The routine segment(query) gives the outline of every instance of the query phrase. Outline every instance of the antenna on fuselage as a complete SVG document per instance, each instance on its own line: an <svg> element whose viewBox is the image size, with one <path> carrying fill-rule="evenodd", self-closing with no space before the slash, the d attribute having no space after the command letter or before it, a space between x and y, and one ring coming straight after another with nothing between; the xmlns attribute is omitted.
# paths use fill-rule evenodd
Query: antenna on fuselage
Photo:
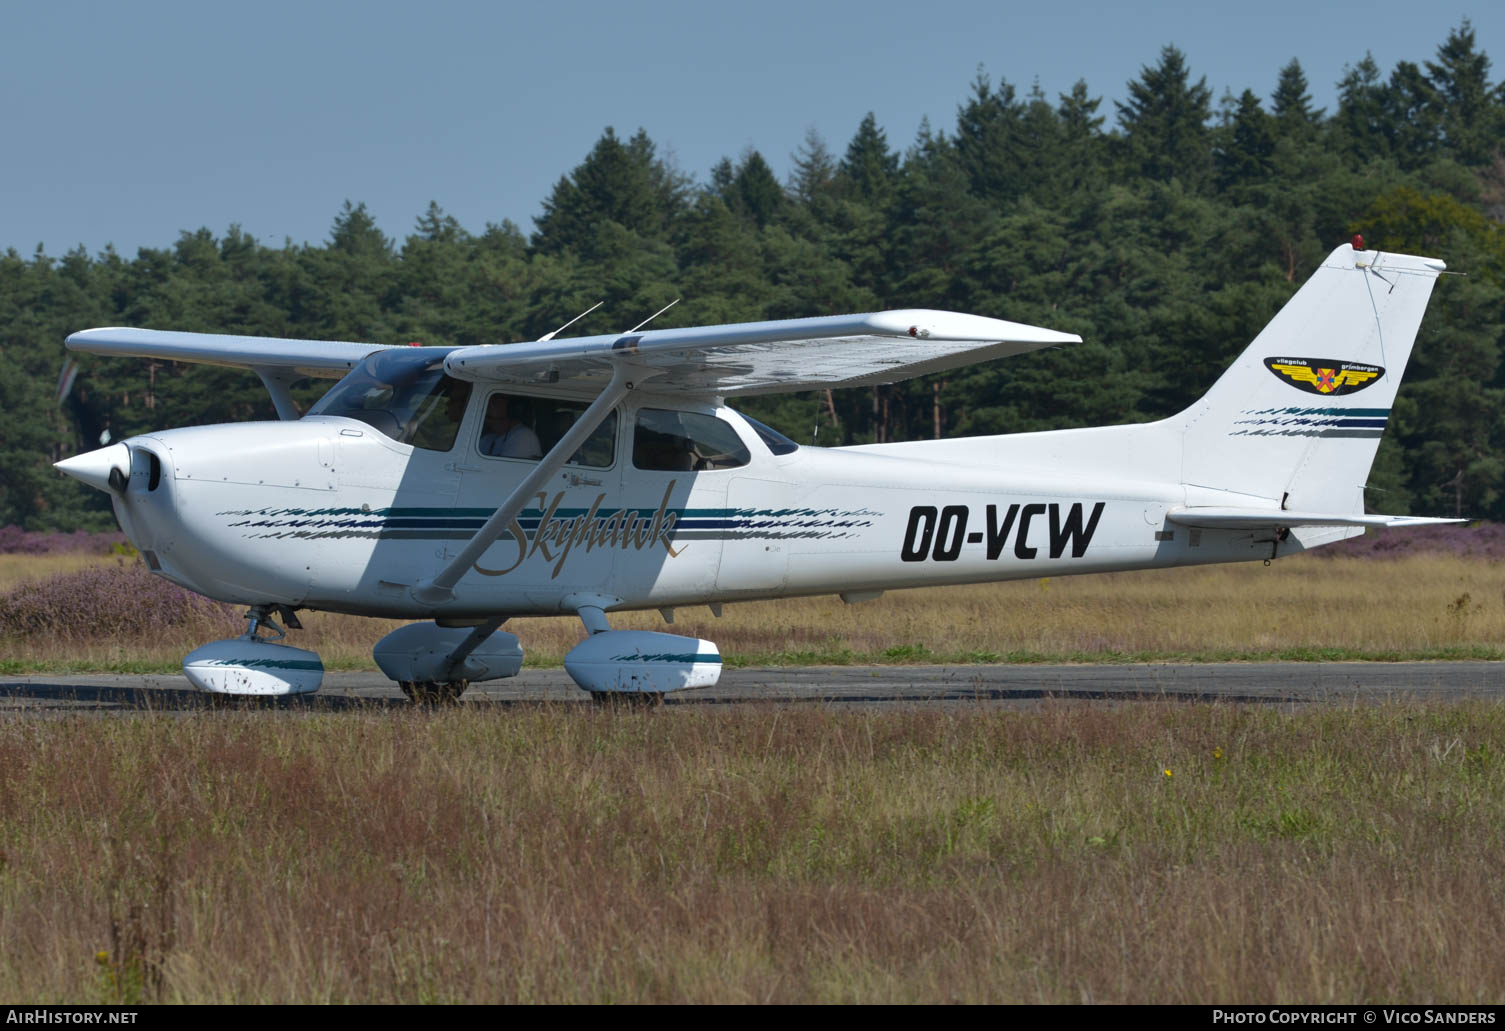
<svg viewBox="0 0 1505 1031"><path fill-rule="evenodd" d="M544 342L552 340L556 335L593 312L604 304L604 302L599 302L556 329L539 338L538 342Z"/></svg>
<svg viewBox="0 0 1505 1031"><path fill-rule="evenodd" d="M629 333L635 332L671 308L679 302L680 298L676 299L628 331Z"/></svg>

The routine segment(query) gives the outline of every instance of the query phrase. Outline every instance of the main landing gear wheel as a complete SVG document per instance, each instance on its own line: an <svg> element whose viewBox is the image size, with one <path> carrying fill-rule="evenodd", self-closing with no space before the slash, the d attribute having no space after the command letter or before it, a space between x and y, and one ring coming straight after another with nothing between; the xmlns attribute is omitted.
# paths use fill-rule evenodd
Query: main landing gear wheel
<svg viewBox="0 0 1505 1031"><path fill-rule="evenodd" d="M469 680L453 680L451 681L402 681L399 685L406 696L413 702L420 705L434 705L451 704L458 701L469 685Z"/></svg>

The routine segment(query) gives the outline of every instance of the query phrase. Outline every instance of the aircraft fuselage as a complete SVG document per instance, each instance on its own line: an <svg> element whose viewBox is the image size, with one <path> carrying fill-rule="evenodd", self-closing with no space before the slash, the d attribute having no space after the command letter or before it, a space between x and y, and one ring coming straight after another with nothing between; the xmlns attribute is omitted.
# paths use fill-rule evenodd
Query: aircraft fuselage
<svg viewBox="0 0 1505 1031"><path fill-rule="evenodd" d="M674 471L637 469L630 441L638 409L675 403L670 398L642 396L621 411L615 454L606 467L566 465L460 579L453 601L438 607L415 599L411 590L465 544L531 467L529 460L487 456L475 446L477 428L467 424L449 452L402 445L362 421L334 417L170 430L133 439L131 483L114 499L119 520L150 566L173 581L217 599L404 618L561 614L585 597L608 611L826 593L859 596L892 589L1263 558L1300 544L1274 542L1267 533L1189 530L1165 522L1168 509L1186 502L1186 488L1176 484L1075 478L1025 466L986 467L885 454L882 448L802 448L776 456L736 412L712 405L698 409L728 423L746 446L749 459L740 467Z"/></svg>

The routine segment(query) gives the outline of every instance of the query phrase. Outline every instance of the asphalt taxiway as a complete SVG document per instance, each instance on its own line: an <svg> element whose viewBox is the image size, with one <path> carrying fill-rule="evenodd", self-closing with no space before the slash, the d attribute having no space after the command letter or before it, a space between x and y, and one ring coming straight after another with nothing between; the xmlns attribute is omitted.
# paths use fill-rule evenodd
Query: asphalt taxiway
<svg viewBox="0 0 1505 1031"><path fill-rule="evenodd" d="M1359 704L1387 700L1445 700L1505 697L1505 663L1473 662L1374 663L1370 662L1287 663L830 667L727 669L717 687L668 696L667 705L791 702L848 706L941 705L1029 706L1047 700L1126 703L1149 700L1267 704ZM185 711L209 707L213 699L194 690L181 675L21 675L0 679L0 712L44 709L54 711ZM396 686L378 673L330 673L318 693L289 700L252 700L276 708L341 708L408 704ZM466 704L588 702L591 698L573 684L563 670L526 670L516 678L475 685L464 695Z"/></svg>

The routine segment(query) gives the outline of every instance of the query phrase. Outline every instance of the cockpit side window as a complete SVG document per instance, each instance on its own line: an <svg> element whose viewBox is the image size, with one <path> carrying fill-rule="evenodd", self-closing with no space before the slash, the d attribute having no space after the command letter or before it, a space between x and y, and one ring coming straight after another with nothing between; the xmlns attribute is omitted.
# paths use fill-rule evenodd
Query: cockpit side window
<svg viewBox="0 0 1505 1031"><path fill-rule="evenodd" d="M481 454L492 457L537 460L552 449L588 408L588 403L568 399L501 393L493 393L488 399L480 437L477 444ZM617 413L613 410L568 460L568 464L607 469L614 464L617 438Z"/></svg>
<svg viewBox="0 0 1505 1031"><path fill-rule="evenodd" d="M435 356L434 349L422 349L425 353L392 349L371 354L309 410L307 416L338 416L360 420L394 440L427 450L448 451L454 444L472 389L472 384L448 377L443 370L443 352Z"/></svg>
<svg viewBox="0 0 1505 1031"><path fill-rule="evenodd" d="M704 471L745 466L750 460L750 452L730 424L713 416L699 413L646 408L638 410L633 442L633 465L640 470L665 471Z"/></svg>

